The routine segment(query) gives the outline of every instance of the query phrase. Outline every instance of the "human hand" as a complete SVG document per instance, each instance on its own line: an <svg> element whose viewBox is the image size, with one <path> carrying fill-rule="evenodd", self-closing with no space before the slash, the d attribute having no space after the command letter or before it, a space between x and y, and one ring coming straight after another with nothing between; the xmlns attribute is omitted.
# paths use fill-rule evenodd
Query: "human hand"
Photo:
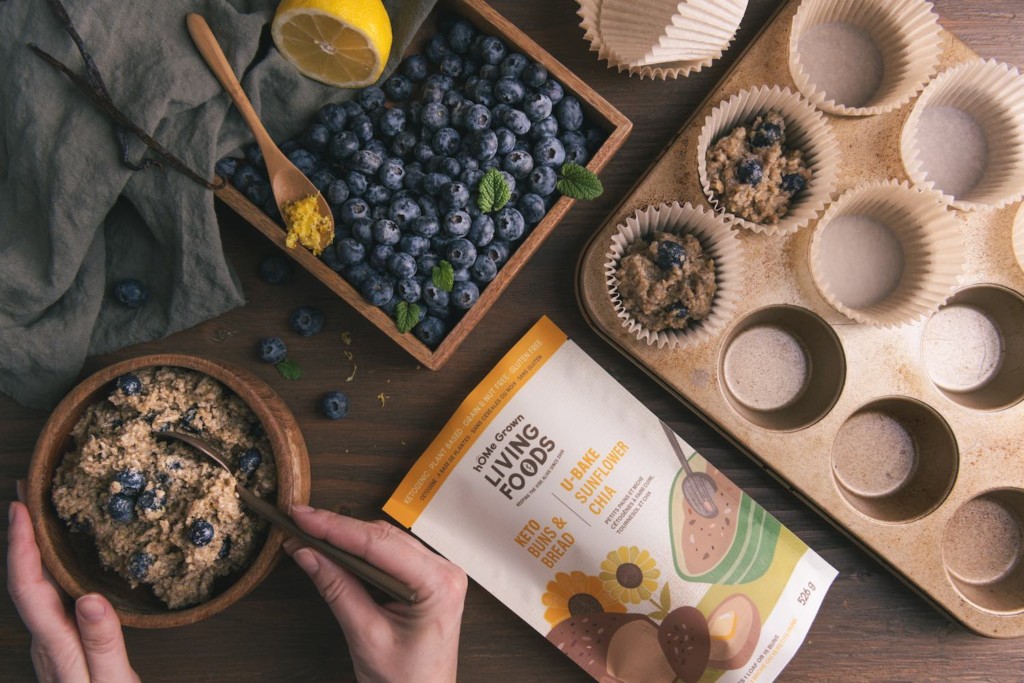
<svg viewBox="0 0 1024 683"><path fill-rule="evenodd" d="M129 662L119 621L110 603L98 594L87 594L76 600L73 618L66 610L62 595L43 568L28 510L21 502L12 502L9 509L7 568L8 572L8 590L23 621L32 635L30 654L39 680L45 682L73 682L140 681ZM19 499L23 493L19 483Z"/></svg>
<svg viewBox="0 0 1024 683"><path fill-rule="evenodd" d="M396 602L378 605L353 575L294 538L285 541L285 549L312 579L342 627L349 646L358 680L364 683L392 683L410 681L429 683L453 683L456 679L458 644L467 580L462 570L429 550L410 535L384 521L366 522L305 506L293 506L291 512L296 524L306 532L366 560L404 582L417 592L418 602L412 605Z"/></svg>

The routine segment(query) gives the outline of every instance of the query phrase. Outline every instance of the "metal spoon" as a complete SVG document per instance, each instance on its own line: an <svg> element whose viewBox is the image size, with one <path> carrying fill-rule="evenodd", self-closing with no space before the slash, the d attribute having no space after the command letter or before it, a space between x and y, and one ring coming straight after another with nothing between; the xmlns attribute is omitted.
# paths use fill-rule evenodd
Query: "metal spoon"
<svg viewBox="0 0 1024 683"><path fill-rule="evenodd" d="M331 228L321 240L321 250L330 244L334 235L334 220L328 202L311 182L279 149L267 132L244 92L228 61L205 19L199 14L191 13L186 16L187 29L193 41L214 75L231 98L251 130L264 158L275 202L283 215L286 204L316 195L319 213L331 221Z"/></svg>
<svg viewBox="0 0 1024 683"><path fill-rule="evenodd" d="M713 496L717 491L717 483L705 472L694 472L680 446L678 438L669 426L662 421L661 424L675 453L683 465L687 473L682 483L682 490L684 497L696 513L707 518L712 518L718 515L718 509Z"/></svg>
<svg viewBox="0 0 1024 683"><path fill-rule="evenodd" d="M241 500L262 518L314 548L339 565L348 570L366 582L380 589L395 599L410 604L417 602L417 592L410 587L362 559L335 547L323 540L311 536L299 528L290 517L279 510L272 504L258 497L235 480L235 486ZM193 435L175 431L153 432L155 437L173 439L183 442L208 457L235 478L225 461L209 443Z"/></svg>

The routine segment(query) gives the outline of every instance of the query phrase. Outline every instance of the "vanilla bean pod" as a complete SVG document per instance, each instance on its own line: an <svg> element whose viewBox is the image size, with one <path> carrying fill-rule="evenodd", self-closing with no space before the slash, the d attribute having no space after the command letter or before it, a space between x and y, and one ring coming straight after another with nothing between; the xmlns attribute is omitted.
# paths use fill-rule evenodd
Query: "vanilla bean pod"
<svg viewBox="0 0 1024 683"><path fill-rule="evenodd" d="M223 179L218 183L212 183L192 170L187 164L166 149L116 107L110 99L94 89L89 81L75 73L70 68L36 45L31 43L27 45L42 59L66 75L93 103L97 107L117 123L125 127L172 167L197 182L210 189L219 189L225 186Z"/></svg>

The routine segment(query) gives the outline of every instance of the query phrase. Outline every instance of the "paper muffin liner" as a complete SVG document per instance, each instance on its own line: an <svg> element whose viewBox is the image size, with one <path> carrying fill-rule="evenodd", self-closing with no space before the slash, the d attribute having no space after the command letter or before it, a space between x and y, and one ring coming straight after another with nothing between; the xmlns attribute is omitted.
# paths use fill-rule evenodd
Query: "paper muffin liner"
<svg viewBox="0 0 1024 683"><path fill-rule="evenodd" d="M697 143L697 159L699 178L705 195L710 203L727 221L758 233L773 235L791 234L815 218L830 199L836 188L840 158L839 147L823 113L812 106L809 102L787 88L762 86L754 89L744 90L717 105L706 118ZM794 198L787 213L774 225L757 224L726 212L712 192L708 177L706 155L709 148L721 137L740 125L752 123L755 117L775 109L786 122L786 147L800 150L812 176L805 189Z"/></svg>
<svg viewBox="0 0 1024 683"><path fill-rule="evenodd" d="M998 209L1024 198L1024 79L1019 70L994 60L975 60L946 70L928 85L915 104L902 129L900 147L902 163L911 180L922 187L939 191L945 202L960 210ZM973 187L958 198L936 186L935 181L929 179L920 154L918 132L923 112L931 107L947 107L957 109L971 116L984 133L987 149L985 169Z"/></svg>
<svg viewBox="0 0 1024 683"><path fill-rule="evenodd" d="M597 24L602 0L576 0L579 7L577 13L581 20L580 25L585 31L584 37L590 44L590 50L597 53L600 60L608 62L608 68L616 68L619 73L626 72L630 75L638 75L640 79L665 80L688 76L710 66L723 55L727 46L701 59L676 61L658 65L631 66L620 59L604 41L598 30Z"/></svg>
<svg viewBox="0 0 1024 683"><path fill-rule="evenodd" d="M745 268L741 240L725 221L699 206L673 202L649 206L639 210L619 225L606 254L605 271L609 296L622 325L639 340L663 348L685 348L702 343L721 331L734 316L738 306ZM647 237L656 232L667 232L679 235L691 234L700 242L706 254L715 261L716 291L709 316L683 330L652 331L644 327L626 310L619 292L616 271L629 245L639 238Z"/></svg>
<svg viewBox="0 0 1024 683"><path fill-rule="evenodd" d="M726 47L737 30L746 8L747 0L601 0L597 16L597 30L602 40L622 62L631 66L653 65L666 62L700 60L718 53Z"/></svg>
<svg viewBox="0 0 1024 683"><path fill-rule="evenodd" d="M887 112L904 105L921 90L936 72L942 48L941 28L931 3L920 0L803 0L792 22L789 47L789 69L797 88L811 103L828 113L843 116L866 116ZM800 58L799 45L802 38L816 27L833 23L849 24L863 30L869 35L881 54L883 67L879 88L865 105L853 106L838 102L813 82Z"/></svg>
<svg viewBox="0 0 1024 683"><path fill-rule="evenodd" d="M1013 229L1013 246L1015 255L1018 263L1022 270L1024 270L1024 203L1015 214Z"/></svg>
<svg viewBox="0 0 1024 683"><path fill-rule="evenodd" d="M831 306L856 322L878 327L894 327L914 322L936 311L951 297L963 271L964 248L958 219L941 200L938 193L893 180L863 183L847 191L828 208L816 227L811 241L809 257L811 275L819 291ZM880 301L860 308L852 308L837 298L821 258L822 236L828 224L842 216L864 216L885 225L898 239L903 252L903 271L896 288Z"/></svg>

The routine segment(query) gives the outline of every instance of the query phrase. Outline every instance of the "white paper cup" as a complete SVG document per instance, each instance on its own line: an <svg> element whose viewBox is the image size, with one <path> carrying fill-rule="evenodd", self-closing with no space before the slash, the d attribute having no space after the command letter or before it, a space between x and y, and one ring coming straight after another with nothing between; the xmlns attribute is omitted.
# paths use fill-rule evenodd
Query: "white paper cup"
<svg viewBox="0 0 1024 683"><path fill-rule="evenodd" d="M718 104L706 118L698 140L696 152L699 176L704 193L711 205L729 221L744 228L768 235L791 234L815 218L829 200L837 184L840 153L834 135L823 114L802 97L786 88L762 86L758 88L742 91ZM804 190L794 197L787 213L775 224L757 224L726 212L712 191L708 177L706 155L709 148L721 137L740 125L752 123L757 116L772 110L779 112L786 124L786 147L802 151L804 160L812 175Z"/></svg>
<svg viewBox="0 0 1024 683"><path fill-rule="evenodd" d="M902 129L900 151L903 165L914 184L941 192L945 201L961 211L998 209L1024 198L1024 79L1019 70L999 62L975 60L952 68L940 74L925 89L915 104Z"/></svg>
<svg viewBox="0 0 1024 683"><path fill-rule="evenodd" d="M789 47L789 66L792 77L799 91L817 107L829 113L844 116L874 115L895 109L905 104L923 88L936 71L942 47L941 28L931 3L920 0L804 0L792 22Z"/></svg>
<svg viewBox="0 0 1024 683"><path fill-rule="evenodd" d="M951 296L963 271L964 249L959 220L942 201L938 193L892 180L862 184L848 191L829 207L818 223L811 241L809 259L813 281L828 303L846 316L860 323L882 327L892 327L914 322L938 310Z"/></svg>
<svg viewBox="0 0 1024 683"><path fill-rule="evenodd" d="M701 343L722 330L733 317L737 308L745 270L741 241L727 223L702 207L674 202L649 206L639 210L619 225L606 253L605 272L609 296L622 325L639 340L659 348L684 348ZM683 330L652 331L644 327L626 310L619 292L616 271L629 245L640 238L645 238L657 232L693 235L701 244L705 253L713 259L715 267L716 289L709 316Z"/></svg>

